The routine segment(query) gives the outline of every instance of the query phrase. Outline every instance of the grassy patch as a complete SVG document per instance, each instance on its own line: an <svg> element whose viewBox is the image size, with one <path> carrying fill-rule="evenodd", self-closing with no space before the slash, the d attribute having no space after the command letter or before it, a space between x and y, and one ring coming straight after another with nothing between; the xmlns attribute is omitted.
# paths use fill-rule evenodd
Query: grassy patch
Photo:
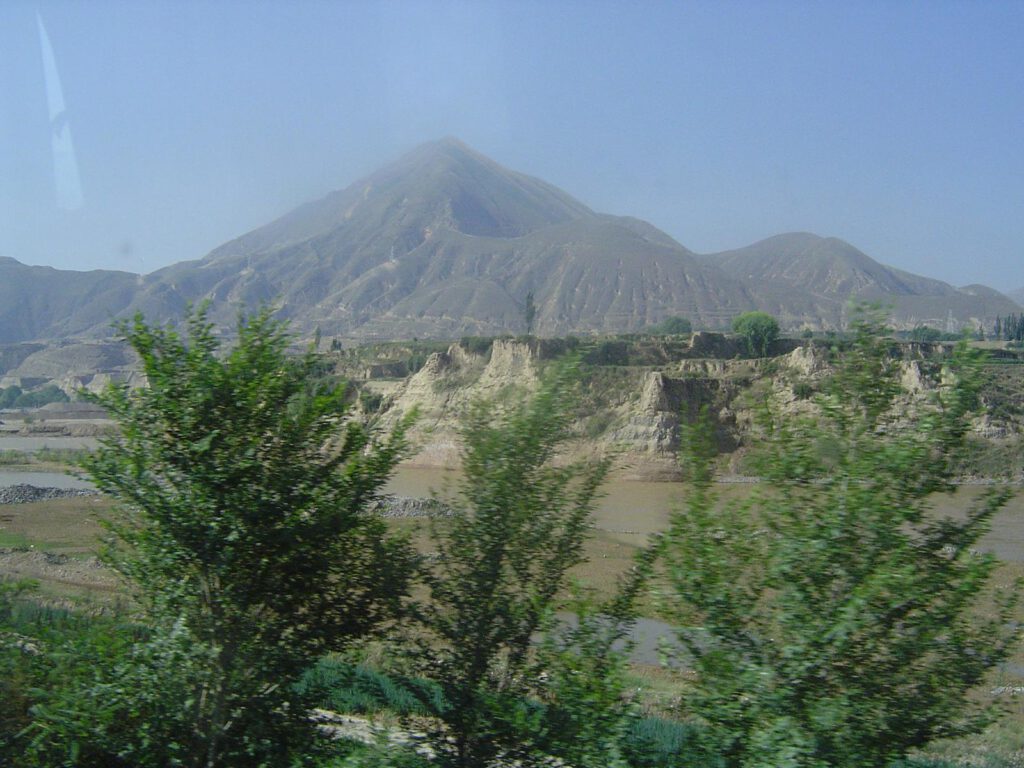
<svg viewBox="0 0 1024 768"><path fill-rule="evenodd" d="M85 496L53 499L23 504L0 505L0 537L12 541L16 540L39 549L57 551L67 554L95 552L98 548L103 531L100 520L112 513L112 504L103 496Z"/></svg>
<svg viewBox="0 0 1024 768"><path fill-rule="evenodd" d="M49 470L61 472L79 467L83 458L91 452L87 449L59 448L44 447L38 450L30 451L11 449L0 450L0 466L11 468L24 468L31 471Z"/></svg>

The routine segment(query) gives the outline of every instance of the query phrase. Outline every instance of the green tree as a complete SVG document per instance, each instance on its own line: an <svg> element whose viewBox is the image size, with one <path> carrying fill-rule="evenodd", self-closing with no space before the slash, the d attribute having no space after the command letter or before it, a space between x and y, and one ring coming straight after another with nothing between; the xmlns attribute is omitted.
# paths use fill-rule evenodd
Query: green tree
<svg viewBox="0 0 1024 768"><path fill-rule="evenodd" d="M439 555L428 577L431 599L425 607L426 624L436 644L428 653L448 705L438 714L446 727L435 744L447 763L468 768L487 765L500 756L511 757L528 751L541 714L525 701L537 672L529 673L531 636L549 619L569 569L583 559L582 549L598 489L608 470L608 461L557 467L551 460L568 437L571 370L564 367L527 400L510 406L496 418L494 404L481 402L469 415L463 428L462 477L454 516L433 526L432 535Z"/></svg>
<svg viewBox="0 0 1024 768"><path fill-rule="evenodd" d="M934 400L909 425L901 403L900 362L891 357L876 320L858 323L852 344L837 362L837 371L821 397L819 417L798 420L767 417L759 471L764 479L749 502L718 501L711 487L712 442L706 429L692 430L688 449L692 477L684 509L675 512L660 545L673 604L668 607L680 635L699 677L685 698L689 710L707 724L713 749L731 766L884 766L934 739L976 731L987 719L967 694L1009 650L1013 632L1007 629L1012 597L999 598L996 614L984 619L976 610L996 563L973 549L1008 494L996 488L967 506L962 517L939 521L931 511L933 494L953 492L952 474L981 385L978 362L963 343L946 367Z"/></svg>
<svg viewBox="0 0 1024 768"><path fill-rule="evenodd" d="M652 327L651 332L656 335L687 335L692 333L692 324L688 319L677 316L670 316L658 324Z"/></svg>
<svg viewBox="0 0 1024 768"><path fill-rule="evenodd" d="M23 390L17 385L13 385L0 391L0 408L11 408L19 397L23 394Z"/></svg>
<svg viewBox="0 0 1024 768"><path fill-rule="evenodd" d="M927 326L919 325L910 331L908 337L911 341L934 343L940 341L943 335L941 331Z"/></svg>
<svg viewBox="0 0 1024 768"><path fill-rule="evenodd" d="M69 402L69 397L60 388L53 384L49 384L39 389L28 392L24 392L15 397L11 405L16 408L36 408L54 402Z"/></svg>
<svg viewBox="0 0 1024 768"><path fill-rule="evenodd" d="M743 313L732 320L732 330L743 338L751 356L766 357L771 344L778 338L780 331L778 323L772 315L762 312L755 311Z"/></svg>
<svg viewBox="0 0 1024 768"><path fill-rule="evenodd" d="M84 462L95 486L118 501L122 510L111 530L117 542L106 558L133 590L151 639L104 683L122 705L122 720L141 714L137 742L119 747L139 755L132 764L211 766L289 765L307 748L313 733L305 704L291 684L314 658L368 632L397 611L413 561L405 544L388 539L381 521L363 512L404 451L403 428L379 439L347 417L343 388L312 383L318 360L312 351L297 358L287 355L287 330L265 310L239 322L237 342L225 353L203 311L190 315L184 336L169 328L149 327L140 316L120 328L140 359L149 386L141 389L113 386L97 398L121 428ZM161 722L153 722L149 686L174 691L178 706L160 710Z"/></svg>
<svg viewBox="0 0 1024 768"><path fill-rule="evenodd" d="M534 293L531 289L526 296L524 310L524 319L526 326L526 334L531 336L537 312Z"/></svg>
<svg viewBox="0 0 1024 768"><path fill-rule="evenodd" d="M544 708L533 732L540 764L550 764L553 756L576 768L625 768L629 726L636 712L626 696L628 659L632 644L627 637L636 617L636 597L648 584L656 551L649 549L641 552L632 569L621 579L617 595L601 605L586 594L578 594L568 607L574 618L567 622L552 621L545 631L538 647L534 679L543 680L536 693Z"/></svg>

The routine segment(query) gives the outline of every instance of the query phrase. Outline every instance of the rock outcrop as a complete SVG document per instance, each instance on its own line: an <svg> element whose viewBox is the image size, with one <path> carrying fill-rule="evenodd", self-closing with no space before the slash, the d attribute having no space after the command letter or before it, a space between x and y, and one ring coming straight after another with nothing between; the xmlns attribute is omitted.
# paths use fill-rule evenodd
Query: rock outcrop
<svg viewBox="0 0 1024 768"><path fill-rule="evenodd" d="M758 427L757 412L767 401L775 413L813 416L818 407L816 396L830 372L829 350L821 345L804 344L767 360L691 357L691 349L708 343L723 353L719 334L707 334L718 339L697 339L691 347L677 350L676 358L657 366L631 365L583 366L581 389L585 402L579 403L575 430L580 439L568 451L574 455L615 455L621 476L661 480L678 473L677 455L683 426L705 412L712 425L719 451L726 456L732 472L742 472L742 458ZM455 466L459 457L458 420L474 402L484 400L499 404L535 389L546 361L543 345L512 340L495 340L488 354L467 352L460 344L431 356L417 373L400 383L389 383L388 402L378 420L384 426L393 425L415 408L420 415L411 435L417 451L410 463L422 466ZM942 367L936 356L938 350L911 349L902 364L901 382L905 391L899 406L908 419L931 397L942 378ZM1004 438L1016 429L1005 421L984 416L978 419L974 430L978 437Z"/></svg>

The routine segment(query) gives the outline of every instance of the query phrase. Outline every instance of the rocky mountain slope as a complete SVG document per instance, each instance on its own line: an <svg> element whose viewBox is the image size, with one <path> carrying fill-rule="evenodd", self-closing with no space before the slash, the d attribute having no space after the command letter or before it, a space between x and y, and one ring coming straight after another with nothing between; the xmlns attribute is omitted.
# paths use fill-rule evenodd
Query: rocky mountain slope
<svg viewBox="0 0 1024 768"><path fill-rule="evenodd" d="M634 330L674 314L686 314L699 324L719 325L755 302L749 292L736 281L697 260L693 254L660 231L641 221L598 214L545 182L506 169L453 138L422 146L393 164L348 187L216 249L202 261L176 265L148 276L140 302L156 303L156 296L215 300L215 316L230 318L239 302L250 306L276 298L303 329L362 338L443 337L525 331L524 310L527 295L533 292L537 313L534 329L541 334Z"/></svg>
<svg viewBox="0 0 1024 768"><path fill-rule="evenodd" d="M509 170L453 138L425 144L369 176L221 246L201 260L178 263L143 277L120 272L70 272L22 265L10 259L1 260L0 342L109 334L110 319L140 311L156 322L179 316L189 302L211 301L211 317L230 328L240 307L276 302L301 334L321 333L350 339L437 338L524 332L527 297L532 295L537 310L533 330L541 335L635 331L677 314L689 318L696 327L723 328L740 312L758 308L778 315L786 327L840 327L849 298L876 299L896 306L896 325L987 325L1020 307L994 290L978 286L961 289L883 266L843 241L806 234L782 235L735 251L700 257L645 221L597 213L546 182Z"/></svg>
<svg viewBox="0 0 1024 768"><path fill-rule="evenodd" d="M105 270L83 271L60 270L49 267L27 266L11 258L0 257L0 343L40 339L64 338L95 333L99 329L106 329L114 318L122 314L135 298L141 281L140 277L131 273Z"/></svg>
<svg viewBox="0 0 1024 768"><path fill-rule="evenodd" d="M100 392L110 381L140 383L144 380L138 369L138 358L126 344L111 340L90 340L85 341L62 341L49 344L22 344L0 345L0 387L17 386L26 390L53 383L71 397L81 390Z"/></svg>
<svg viewBox="0 0 1024 768"><path fill-rule="evenodd" d="M877 302L892 307L893 323L899 328L912 328L920 324L956 332L964 326L990 328L996 316L1020 311L1013 300L986 286L976 285L956 288L946 283L883 265L844 241L805 233L788 233L763 240L740 249L703 256L707 263L714 264L755 290L759 308L777 316L785 327L840 328L844 327L849 300Z"/></svg>

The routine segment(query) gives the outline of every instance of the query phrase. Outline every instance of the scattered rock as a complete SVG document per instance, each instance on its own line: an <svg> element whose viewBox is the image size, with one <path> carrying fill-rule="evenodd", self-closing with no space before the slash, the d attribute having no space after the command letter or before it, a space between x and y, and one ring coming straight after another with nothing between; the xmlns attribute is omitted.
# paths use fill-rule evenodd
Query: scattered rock
<svg viewBox="0 0 1024 768"><path fill-rule="evenodd" d="M70 489L50 487L39 487L27 484L17 484L0 488L0 504L27 503L58 498L91 496L96 495L97 491L89 489Z"/></svg>
<svg viewBox="0 0 1024 768"><path fill-rule="evenodd" d="M384 518L446 517L452 516L454 513L451 507L436 499L407 497L391 495L385 495L378 498L368 509Z"/></svg>

